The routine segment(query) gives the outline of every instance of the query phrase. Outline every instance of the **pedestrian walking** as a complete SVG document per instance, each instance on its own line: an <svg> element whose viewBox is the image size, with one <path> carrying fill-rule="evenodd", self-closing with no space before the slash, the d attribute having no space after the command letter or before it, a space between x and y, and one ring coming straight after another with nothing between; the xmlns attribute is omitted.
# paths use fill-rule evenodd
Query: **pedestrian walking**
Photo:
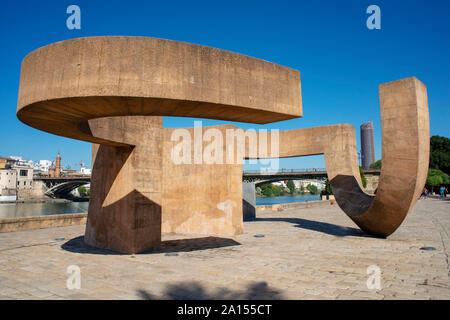
<svg viewBox="0 0 450 320"><path fill-rule="evenodd" d="M424 188L422 195L424 199L427 199L428 195L428 189L426 188Z"/></svg>
<svg viewBox="0 0 450 320"><path fill-rule="evenodd" d="M440 197L443 198L444 198L444 194L445 188L446 187L442 186L440 188Z"/></svg>

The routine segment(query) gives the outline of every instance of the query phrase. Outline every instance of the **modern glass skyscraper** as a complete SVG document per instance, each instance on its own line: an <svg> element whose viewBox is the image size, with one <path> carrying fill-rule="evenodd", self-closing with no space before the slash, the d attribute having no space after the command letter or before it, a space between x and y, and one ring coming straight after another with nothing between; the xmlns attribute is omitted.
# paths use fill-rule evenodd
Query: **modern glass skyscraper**
<svg viewBox="0 0 450 320"><path fill-rule="evenodd" d="M372 121L360 125L361 147L361 151L362 167L365 169L370 169L370 164L375 163L374 137L373 130L373 125Z"/></svg>

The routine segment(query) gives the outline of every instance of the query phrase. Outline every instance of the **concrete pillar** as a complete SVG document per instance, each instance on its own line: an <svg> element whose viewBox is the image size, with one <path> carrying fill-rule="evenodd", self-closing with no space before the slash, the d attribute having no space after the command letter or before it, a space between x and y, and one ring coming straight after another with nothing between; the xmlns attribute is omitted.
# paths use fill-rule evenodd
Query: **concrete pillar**
<svg viewBox="0 0 450 320"><path fill-rule="evenodd" d="M255 220L256 216L256 203L255 184L252 182L243 182L242 186L243 194L243 205L242 203L243 211L243 220L246 221L250 221Z"/></svg>
<svg viewBox="0 0 450 320"><path fill-rule="evenodd" d="M96 136L103 137L107 136L117 142L130 144L130 146L119 147L100 145L93 145L93 170L91 178L91 193L85 237L85 243L96 247L109 249L130 254L156 249L160 246L161 236L162 170L162 117L115 117L90 120L89 124L92 132Z"/></svg>

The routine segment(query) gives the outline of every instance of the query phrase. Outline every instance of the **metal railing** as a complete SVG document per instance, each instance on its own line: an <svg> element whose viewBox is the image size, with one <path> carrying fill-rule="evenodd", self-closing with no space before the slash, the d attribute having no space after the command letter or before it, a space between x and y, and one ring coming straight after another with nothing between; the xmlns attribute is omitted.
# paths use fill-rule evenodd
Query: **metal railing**
<svg viewBox="0 0 450 320"><path fill-rule="evenodd" d="M290 169L282 168L275 172L269 171L265 171L264 168L260 170L244 170L243 172L244 174L259 173L269 173L273 174L282 173L302 173L321 172L326 172L326 168L308 168L294 169Z"/></svg>

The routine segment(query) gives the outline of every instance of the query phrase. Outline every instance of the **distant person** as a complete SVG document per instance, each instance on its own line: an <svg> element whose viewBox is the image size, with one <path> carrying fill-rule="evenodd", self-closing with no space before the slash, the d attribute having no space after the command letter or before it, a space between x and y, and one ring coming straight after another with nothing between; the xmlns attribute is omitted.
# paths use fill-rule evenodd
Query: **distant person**
<svg viewBox="0 0 450 320"><path fill-rule="evenodd" d="M444 198L445 187L443 186L441 186L440 189L440 197L443 198Z"/></svg>
<svg viewBox="0 0 450 320"><path fill-rule="evenodd" d="M446 186L444 189L444 197L445 199L448 193L448 190Z"/></svg>
<svg viewBox="0 0 450 320"><path fill-rule="evenodd" d="M427 188L424 188L423 192L422 193L421 197L423 197L423 199L427 199L428 195L428 191Z"/></svg>

